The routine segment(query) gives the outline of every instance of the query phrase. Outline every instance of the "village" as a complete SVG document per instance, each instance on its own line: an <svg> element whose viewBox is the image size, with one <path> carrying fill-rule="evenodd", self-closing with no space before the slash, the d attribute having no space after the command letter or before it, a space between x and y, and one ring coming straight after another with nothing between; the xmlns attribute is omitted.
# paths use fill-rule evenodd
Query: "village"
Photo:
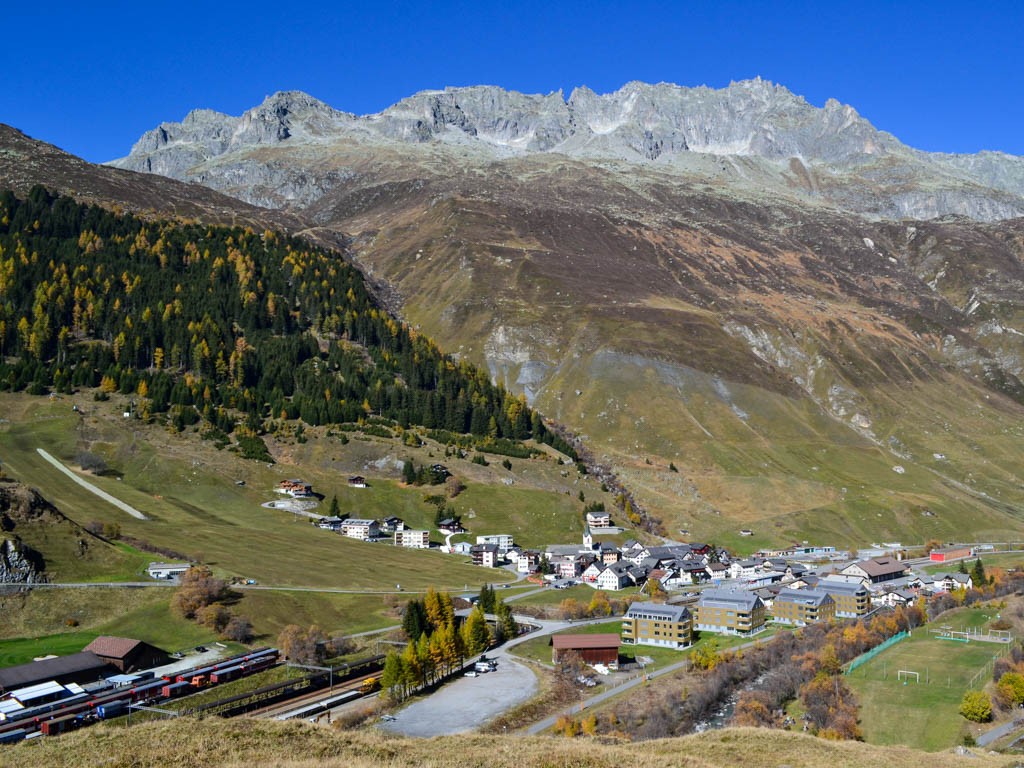
<svg viewBox="0 0 1024 768"><path fill-rule="evenodd" d="M340 515L314 516L313 525L364 542L391 542L394 546L421 549L437 548L442 553L471 557L473 564L485 568L504 568L541 586L562 590L580 584L602 591L629 593L634 599L622 619L621 644L687 649L701 632L752 638L768 628L769 622L794 628L841 618L859 619L881 608L904 606L942 594L973 589L972 575L957 566L939 575L930 574L918 566L960 561L978 554L973 546L957 545L932 550L924 558L904 559L901 544L893 541L854 553L804 543L738 558L725 549L701 542L645 544L629 538L620 545L597 539L622 533L605 510L587 511L580 543L553 543L534 549L519 547L509 533L476 534L475 541L450 542L455 535L468 533L459 517L442 518L436 526L444 544L431 543L431 530L409 529L398 516L379 520ZM604 661L610 660L621 639L595 635L579 636L580 648L566 635L556 636L555 650L574 650L596 658L594 642L605 643ZM296 499L314 497L312 486L301 480L282 480L275 491ZM365 478L359 476L348 478L350 487L368 488Z"/></svg>

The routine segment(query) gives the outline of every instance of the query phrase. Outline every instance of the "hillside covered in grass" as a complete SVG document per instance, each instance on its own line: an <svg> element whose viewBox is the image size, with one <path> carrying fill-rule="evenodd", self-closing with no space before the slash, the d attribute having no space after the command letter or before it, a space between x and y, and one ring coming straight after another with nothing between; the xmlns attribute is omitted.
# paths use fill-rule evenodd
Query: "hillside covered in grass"
<svg viewBox="0 0 1024 768"><path fill-rule="evenodd" d="M404 426L417 425L498 439L537 439L572 454L572 449L549 430L523 400L492 384L486 372L443 354L430 340L389 316L370 295L360 273L337 254L276 233L149 221L82 205L36 186L24 201L8 191L0 196L0 388L41 394L89 386L138 396L141 413L165 417L179 429L203 419L212 430L230 434L243 419L247 451L257 458L265 454L250 441L273 419L301 419L311 425L353 422L375 415Z"/></svg>
<svg viewBox="0 0 1024 768"><path fill-rule="evenodd" d="M684 738L635 743L606 743L591 739L569 739L462 736L425 740L404 739L365 732L338 732L305 723L244 720L223 721L215 718L201 721L149 723L127 729L101 725L85 731L5 749L0 756L24 768L160 766L164 768L235 768L242 766L277 766L281 768L348 768L484 766L491 768L518 768L524 765L587 768L640 764L654 768L730 768L738 765L851 768L950 768L969 765L978 768L1014 765L1014 760L980 753L967 759L952 753L927 753L901 748L881 748L854 742L831 742L804 735L757 729L727 729Z"/></svg>

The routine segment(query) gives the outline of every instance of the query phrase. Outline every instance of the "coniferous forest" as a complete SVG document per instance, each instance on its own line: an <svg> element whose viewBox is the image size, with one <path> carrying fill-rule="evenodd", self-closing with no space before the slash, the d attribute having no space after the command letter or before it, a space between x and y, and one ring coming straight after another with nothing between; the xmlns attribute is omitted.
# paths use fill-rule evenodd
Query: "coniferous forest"
<svg viewBox="0 0 1024 768"><path fill-rule="evenodd" d="M146 220L79 203L36 186L24 201L10 192L0 193L0 389L41 394L85 388L136 395L141 412L181 426L204 421L222 432L260 433L275 419L299 419L310 425L351 423L373 417L455 433L516 440L534 437L576 458L571 446L549 430L524 400L491 383L484 371L443 354L431 341L388 315L369 294L361 274L338 254L276 232Z"/></svg>

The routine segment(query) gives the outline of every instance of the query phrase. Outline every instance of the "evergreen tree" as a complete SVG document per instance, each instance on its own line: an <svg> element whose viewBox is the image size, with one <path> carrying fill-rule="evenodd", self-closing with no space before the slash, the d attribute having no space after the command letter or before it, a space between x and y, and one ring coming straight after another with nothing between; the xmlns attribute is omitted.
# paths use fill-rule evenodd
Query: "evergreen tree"
<svg viewBox="0 0 1024 768"><path fill-rule="evenodd" d="M982 589L989 584L989 583L982 560L978 557L971 572L972 583L975 589Z"/></svg>
<svg viewBox="0 0 1024 768"><path fill-rule="evenodd" d="M414 642L428 629L428 623L423 602L417 599L413 599L407 602L403 617L402 627L408 639Z"/></svg>

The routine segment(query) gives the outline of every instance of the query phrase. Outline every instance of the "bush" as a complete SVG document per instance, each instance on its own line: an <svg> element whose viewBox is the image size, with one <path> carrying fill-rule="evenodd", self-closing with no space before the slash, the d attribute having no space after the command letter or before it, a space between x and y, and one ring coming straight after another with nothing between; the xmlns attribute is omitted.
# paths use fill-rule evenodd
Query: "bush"
<svg viewBox="0 0 1024 768"><path fill-rule="evenodd" d="M982 691L968 691L963 697L959 710L960 714L972 722L986 722L990 720L992 716L992 706L988 695Z"/></svg>

